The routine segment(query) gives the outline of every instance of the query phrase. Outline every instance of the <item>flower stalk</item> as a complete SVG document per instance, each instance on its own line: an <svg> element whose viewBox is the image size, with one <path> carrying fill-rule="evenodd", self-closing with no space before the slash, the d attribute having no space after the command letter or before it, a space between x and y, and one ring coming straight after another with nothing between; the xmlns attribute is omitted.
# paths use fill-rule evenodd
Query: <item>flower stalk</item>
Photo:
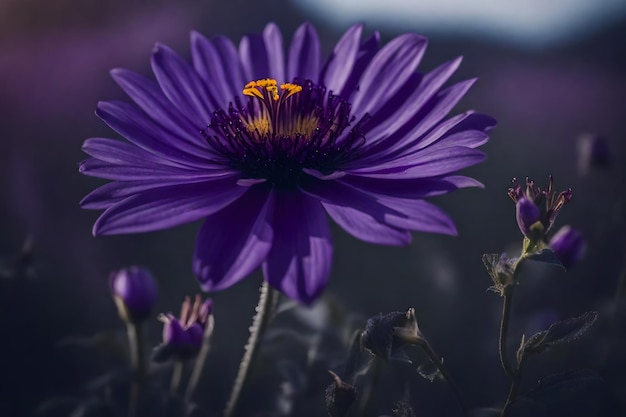
<svg viewBox="0 0 626 417"><path fill-rule="evenodd" d="M128 417L134 417L137 413L137 408L141 389L141 385L145 377L147 371L144 350L144 344L143 329L140 322L129 322L127 324L127 334L129 345L131 367L133 371L133 377L129 399L128 412Z"/></svg>
<svg viewBox="0 0 626 417"><path fill-rule="evenodd" d="M506 350L506 342L508 335L511 306L515 287L512 285L506 285L503 290L503 304L499 336L499 355L501 364L506 374L509 378L514 379L516 373L510 364Z"/></svg>
<svg viewBox="0 0 626 417"><path fill-rule="evenodd" d="M243 388L247 380L253 364L257 356L260 343L267 327L272 318L279 299L279 293L268 285L265 279L260 289L260 295L252 325L250 329L250 335L247 343L245 347L245 352L241 361L237 375L228 401L224 413L224 417L233 417Z"/></svg>
<svg viewBox="0 0 626 417"><path fill-rule="evenodd" d="M185 402L189 402L191 399L196 389L205 364L206 359L210 350L210 340L214 327L214 317L209 314L203 336L202 346L197 357L186 389L184 398Z"/></svg>

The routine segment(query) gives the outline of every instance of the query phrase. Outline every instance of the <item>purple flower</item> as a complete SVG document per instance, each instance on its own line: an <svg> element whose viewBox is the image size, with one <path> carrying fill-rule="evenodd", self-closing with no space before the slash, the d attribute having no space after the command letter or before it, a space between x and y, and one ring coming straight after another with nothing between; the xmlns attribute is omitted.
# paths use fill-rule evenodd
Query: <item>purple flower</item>
<svg viewBox="0 0 626 417"><path fill-rule="evenodd" d="M158 293L157 285L150 271L144 268L135 266L117 271L111 274L109 278L110 287L119 312L122 319L133 321L141 321L149 318L154 307L157 301Z"/></svg>
<svg viewBox="0 0 626 417"><path fill-rule="evenodd" d="M448 215L423 199L480 184L474 179L457 175L457 171L485 160L485 155L476 148L489 140L486 132L496 124L493 118L470 111L445 119L450 111L476 80L467 80L442 88L461 62L459 57L425 74L416 70L428 44L424 37L410 33L399 36L381 48L378 33L361 42L362 26L352 26L342 37L328 58L322 62L318 37L314 27L306 23L298 28L285 55L281 33L275 24L269 24L261 34L247 35L237 47L221 35L209 40L194 31L191 35L191 65L165 45L156 45L151 59L156 82L128 70L112 70L112 76L136 104L101 101L95 114L128 141L98 138L87 139L82 149L92 157L79 165L81 173L114 181L88 194L81 202L83 208L106 209L93 226L94 235L132 233L159 230L202 219L192 266L205 292L228 288L261 266L268 283L299 302L312 303L327 285L332 261L332 244L327 215L350 234L367 242L391 245L407 245L414 230L455 235L457 230Z"/></svg>
<svg viewBox="0 0 626 417"><path fill-rule="evenodd" d="M539 212L539 218L544 228L544 236L550 230L561 208L572 199L572 192L571 188L559 193L553 191L553 178L550 174L548 186L545 190L535 185L534 181L530 180L526 177L526 190L521 186L514 177L513 181L514 187L509 188L508 194L512 200L516 203L516 207L518 224L523 233L527 235L520 221L520 215L525 216L523 220L527 222L535 218L535 212L527 202L519 202L524 199L535 204ZM519 213L521 209L524 213ZM529 226L533 223L527 224L525 225ZM522 204L523 208L519 206Z"/></svg>
<svg viewBox="0 0 626 417"><path fill-rule="evenodd" d="M582 233L568 226L564 226L556 232L550 240L549 244L557 257L566 269L568 269L572 266L580 261L584 253L586 245L585 239Z"/></svg>
<svg viewBox="0 0 626 417"><path fill-rule="evenodd" d="M170 313L160 315L158 319L164 323L163 332L163 343L155 349L154 360L160 362L174 358L181 359L187 359L196 356L202 346L205 337L209 336L213 329L212 308L212 302L209 298L203 302L200 295L196 295L193 305L190 298L186 297L182 305L179 319Z"/></svg>
<svg viewBox="0 0 626 417"><path fill-rule="evenodd" d="M540 220L540 211L533 201L525 197L522 197L517 201L516 206L516 216L517 222L521 232L527 237L530 233L531 226Z"/></svg>

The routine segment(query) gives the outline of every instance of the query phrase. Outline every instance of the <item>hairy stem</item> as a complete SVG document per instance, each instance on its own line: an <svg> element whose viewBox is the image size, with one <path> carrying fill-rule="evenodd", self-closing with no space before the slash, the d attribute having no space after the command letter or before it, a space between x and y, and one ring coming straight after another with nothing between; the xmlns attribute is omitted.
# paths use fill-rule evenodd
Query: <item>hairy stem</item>
<svg viewBox="0 0 626 417"><path fill-rule="evenodd" d="M468 416L468 409L460 394L460 392L457 387L443 363L440 356L436 354L431 345L425 340L420 345L424 350L432 363L436 366L439 371L448 384L454 395L460 408L461 408L463 415L466 417Z"/></svg>
<svg viewBox="0 0 626 417"><path fill-rule="evenodd" d="M250 329L250 335L247 343L245 347L245 352L241 361L237 376L224 412L224 417L233 417L243 388L249 375L252 365L257 355L260 342L263 335L274 313L279 297L279 293L268 285L264 280L260 290L260 295L258 304L256 308L256 313L253 319L253 323Z"/></svg>
<svg viewBox="0 0 626 417"><path fill-rule="evenodd" d="M513 285L504 286L503 293L503 304L500 328L499 341L499 353L501 364L507 376L513 380L515 377L515 372L510 364L506 350L506 341L508 336L510 313L514 289Z"/></svg>
<svg viewBox="0 0 626 417"><path fill-rule="evenodd" d="M510 410L510 408L516 400L519 389L519 385L521 378L521 369L523 360L518 364L518 368L512 380L508 395L503 408L501 412L500 417L506 417Z"/></svg>
<svg viewBox="0 0 626 417"><path fill-rule="evenodd" d="M137 407L139 398L141 383L142 383L146 373L146 366L144 352L144 341L142 328L140 323L127 322L127 335L129 344L130 360L133 371L133 379L130 390L128 410L128 417L134 417L137 413Z"/></svg>

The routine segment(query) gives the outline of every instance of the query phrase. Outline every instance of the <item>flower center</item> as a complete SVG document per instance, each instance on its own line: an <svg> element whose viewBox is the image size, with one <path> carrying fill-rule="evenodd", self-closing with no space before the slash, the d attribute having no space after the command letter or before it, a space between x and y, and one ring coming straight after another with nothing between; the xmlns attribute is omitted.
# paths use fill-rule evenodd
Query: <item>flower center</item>
<svg viewBox="0 0 626 417"><path fill-rule="evenodd" d="M302 169L311 168L326 173L332 172L365 140L358 132L364 118L353 126L354 117L350 115L351 105L346 101L312 82L296 80L278 85L275 79L262 79L247 83L242 93L250 99L244 104L238 96L231 102L227 111L220 109L216 110L207 129L202 132L209 144L233 166L252 178L263 178L280 185L296 185L301 177Z"/></svg>

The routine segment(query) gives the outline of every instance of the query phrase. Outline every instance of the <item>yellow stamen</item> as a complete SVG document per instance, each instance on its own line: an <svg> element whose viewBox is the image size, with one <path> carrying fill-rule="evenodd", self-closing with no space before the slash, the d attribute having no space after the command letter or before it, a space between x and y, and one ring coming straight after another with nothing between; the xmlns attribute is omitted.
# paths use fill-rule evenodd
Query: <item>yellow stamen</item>
<svg viewBox="0 0 626 417"><path fill-rule="evenodd" d="M299 92L302 91L302 87L298 85L290 83L284 83L280 85L281 90L287 90L287 94L284 98L290 97L290 96Z"/></svg>
<svg viewBox="0 0 626 417"><path fill-rule="evenodd" d="M264 99L263 90L267 91L275 102L279 99L279 94L276 80L274 79L267 78L248 82L243 89L243 95L251 96ZM286 90L286 95L283 96L283 99L287 98L303 90L302 87L298 85L290 83L284 83L280 85L280 90Z"/></svg>

